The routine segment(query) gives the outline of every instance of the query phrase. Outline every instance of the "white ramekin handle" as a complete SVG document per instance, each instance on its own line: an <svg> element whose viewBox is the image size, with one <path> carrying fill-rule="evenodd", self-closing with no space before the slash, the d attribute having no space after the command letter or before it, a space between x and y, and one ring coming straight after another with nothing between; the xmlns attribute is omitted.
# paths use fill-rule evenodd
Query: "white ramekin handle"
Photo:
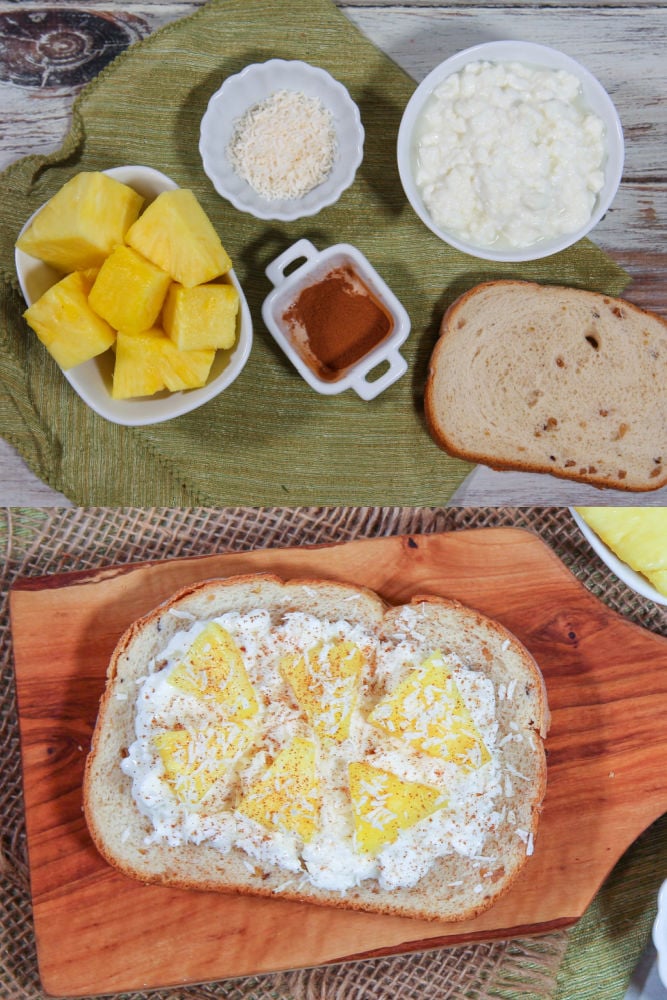
<svg viewBox="0 0 667 1000"><path fill-rule="evenodd" d="M408 366L404 357L396 350L379 360L374 366L358 376L350 385L363 400L372 400L401 377L407 370ZM389 367L382 375L373 381L369 381L367 377L374 369L384 363L388 363Z"/></svg>
<svg viewBox="0 0 667 1000"><path fill-rule="evenodd" d="M318 256L319 252L309 240L302 238L273 260L270 265L266 268L265 273L274 286L278 286L286 279L285 271L290 265L303 257L305 264ZM290 276L301 268L297 268L290 272Z"/></svg>

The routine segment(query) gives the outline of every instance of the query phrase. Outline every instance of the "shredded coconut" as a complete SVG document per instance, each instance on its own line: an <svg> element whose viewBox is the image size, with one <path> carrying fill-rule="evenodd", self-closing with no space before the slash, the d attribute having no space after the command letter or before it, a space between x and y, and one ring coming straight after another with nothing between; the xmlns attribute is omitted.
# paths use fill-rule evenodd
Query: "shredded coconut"
<svg viewBox="0 0 667 1000"><path fill-rule="evenodd" d="M300 198L326 179L332 168L336 146L336 136L332 116L320 100L296 91L280 90L248 109L238 121L227 152L232 167L257 193L269 200Z"/></svg>
<svg viewBox="0 0 667 1000"><path fill-rule="evenodd" d="M185 610L171 608L167 610L169 614L178 619L188 620L191 621L195 621L195 616L191 613Z"/></svg>

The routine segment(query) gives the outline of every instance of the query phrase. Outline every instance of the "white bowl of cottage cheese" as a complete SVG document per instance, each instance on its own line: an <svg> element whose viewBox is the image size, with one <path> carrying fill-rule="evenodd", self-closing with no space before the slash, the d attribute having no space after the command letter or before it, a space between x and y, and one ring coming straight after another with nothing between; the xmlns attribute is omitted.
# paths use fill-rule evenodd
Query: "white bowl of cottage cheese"
<svg viewBox="0 0 667 1000"><path fill-rule="evenodd" d="M481 44L465 50L442 62L421 82L406 107L399 130L397 151L399 172L406 195L415 212L436 235L455 248L482 259L517 262L542 258L557 253L587 235L605 214L616 194L622 174L624 151L622 127L612 100L597 79L578 62L561 52L539 44L509 40Z"/></svg>

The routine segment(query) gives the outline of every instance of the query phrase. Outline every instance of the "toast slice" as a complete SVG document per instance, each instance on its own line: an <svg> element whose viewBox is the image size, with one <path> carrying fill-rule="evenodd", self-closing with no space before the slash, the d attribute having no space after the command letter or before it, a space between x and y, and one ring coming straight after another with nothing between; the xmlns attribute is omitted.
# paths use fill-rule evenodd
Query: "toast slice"
<svg viewBox="0 0 667 1000"><path fill-rule="evenodd" d="M531 853L546 786L545 737L549 720L544 681L531 655L504 627L455 601L416 596L408 606L390 608L371 590L320 580L283 581L268 574L207 581L184 590L130 627L114 651L85 770L84 811L93 842L106 860L131 878L178 887L244 893L444 921L466 919L487 908L509 888ZM254 694L232 679L240 729L259 706L255 744L244 746L224 776L208 767L196 769L194 800L178 800L179 785L170 783L169 764L153 748L157 730L180 734L189 706L208 687L206 671L182 672L197 638L213 620L233 634ZM304 687L297 682L314 642L321 655L321 636L333 671L364 663L350 717L333 712L335 725L323 734L318 722L331 719L327 697L319 717L316 673ZM416 693L431 700L443 661L451 671L460 696L449 724L455 741L433 747L433 736L450 741L451 733L413 725L415 704L401 694L428 674L429 684ZM378 779L383 784L390 823L368 808L368 787ZM298 781L290 801L280 798L280 768ZM471 802L484 802L470 819ZM173 702L177 725L167 717ZM203 773L206 791L196 784ZM320 812L309 811L312 798Z"/></svg>
<svg viewBox="0 0 667 1000"><path fill-rule="evenodd" d="M667 322L623 300L583 290L518 281L495 281L476 286L454 302L445 313L430 362L425 397L426 422L437 444L450 454L494 468L549 473L561 478L628 491L652 491L667 484Z"/></svg>

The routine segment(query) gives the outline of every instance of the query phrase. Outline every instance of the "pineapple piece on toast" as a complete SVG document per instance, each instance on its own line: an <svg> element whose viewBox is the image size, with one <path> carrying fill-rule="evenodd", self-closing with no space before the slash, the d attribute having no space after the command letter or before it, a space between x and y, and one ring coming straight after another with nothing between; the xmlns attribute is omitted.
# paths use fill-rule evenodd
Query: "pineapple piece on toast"
<svg viewBox="0 0 667 1000"><path fill-rule="evenodd" d="M213 708L212 721L206 725L189 726L183 722L175 728L159 732L154 739L168 780L176 797L187 805L197 805L217 780L229 773L234 764L254 742L259 706L255 692L248 677L241 653L232 635L215 621L204 627L168 675L168 684Z"/></svg>
<svg viewBox="0 0 667 1000"><path fill-rule="evenodd" d="M446 799L439 790L422 783L404 780L391 772L373 766L363 761L351 763L348 768L350 792L354 819L356 843L360 850L372 856L397 839L402 830L407 829L446 805Z"/></svg>
<svg viewBox="0 0 667 1000"><path fill-rule="evenodd" d="M286 656L281 659L279 666L280 673L290 685L298 703L317 735L323 738L327 737L340 742L349 736L351 716L357 701L360 678L365 662L362 652L355 643L345 640L339 640L331 643L321 642L299 657Z"/></svg>
<svg viewBox="0 0 667 1000"><path fill-rule="evenodd" d="M199 698L211 700L223 706L228 717L237 720L252 718L260 710L255 692L249 679L241 653L232 635L224 628L215 622L210 622L199 634L168 678L170 684Z"/></svg>
<svg viewBox="0 0 667 1000"><path fill-rule="evenodd" d="M450 761L467 771L480 767L492 759L464 701L442 654L437 650L411 673L387 696L378 703L368 717L370 723L392 736L402 739L421 752Z"/></svg>
<svg viewBox="0 0 667 1000"><path fill-rule="evenodd" d="M295 833L306 843L310 840L318 828L320 803L320 788L316 770L316 755L314 742L296 736L279 754L263 776L251 784L238 806L238 811L271 830L284 830Z"/></svg>
<svg viewBox="0 0 667 1000"><path fill-rule="evenodd" d="M199 803L219 779L229 774L235 760L250 747L255 737L255 729L247 723L228 720L218 720L216 724L202 729L179 728L162 731L153 738L165 771L166 778L177 798L186 805L193 806Z"/></svg>

